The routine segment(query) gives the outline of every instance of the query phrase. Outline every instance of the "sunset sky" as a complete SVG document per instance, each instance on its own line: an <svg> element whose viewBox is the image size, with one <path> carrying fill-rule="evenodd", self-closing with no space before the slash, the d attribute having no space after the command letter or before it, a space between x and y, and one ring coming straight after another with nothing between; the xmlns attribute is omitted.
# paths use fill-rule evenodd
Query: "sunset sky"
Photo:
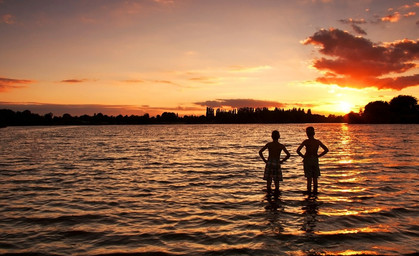
<svg viewBox="0 0 419 256"><path fill-rule="evenodd" d="M243 107L257 107L304 108L318 114L344 114L352 111L356 112L368 102L379 100L388 101L398 95L409 95L419 98L419 1L385 0L177 0L0 0L0 107L21 111L27 109L40 114L51 112L56 115L67 113L74 115L100 113L114 115L122 114L155 115L165 112L200 115L204 114L207 106L227 109Z"/></svg>

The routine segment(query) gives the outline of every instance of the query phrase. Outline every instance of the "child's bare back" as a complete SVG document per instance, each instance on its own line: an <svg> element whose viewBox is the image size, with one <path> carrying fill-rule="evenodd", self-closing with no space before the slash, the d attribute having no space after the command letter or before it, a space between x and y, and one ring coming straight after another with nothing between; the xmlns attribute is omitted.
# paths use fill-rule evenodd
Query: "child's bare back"
<svg viewBox="0 0 419 256"><path fill-rule="evenodd" d="M271 160L279 160L281 151L285 148L283 144L282 144L277 141L272 141L274 142L270 142L266 145L268 149L269 154L268 157L268 161Z"/></svg>
<svg viewBox="0 0 419 256"><path fill-rule="evenodd" d="M323 149L324 147L324 146L321 141L318 140L313 138L308 138L310 139L306 139L303 143L303 146L305 146L306 151L304 156L306 157L309 156L313 156L317 157L318 155L318 150L321 145Z"/></svg>

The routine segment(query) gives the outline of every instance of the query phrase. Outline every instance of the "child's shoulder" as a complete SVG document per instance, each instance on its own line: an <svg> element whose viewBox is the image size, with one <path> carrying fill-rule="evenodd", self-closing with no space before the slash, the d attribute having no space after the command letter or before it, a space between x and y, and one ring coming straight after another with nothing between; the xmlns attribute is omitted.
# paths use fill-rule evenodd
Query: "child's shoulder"
<svg viewBox="0 0 419 256"><path fill-rule="evenodd" d="M282 146L282 144L277 141L272 141L270 142L269 142L265 145L270 146Z"/></svg>
<svg viewBox="0 0 419 256"><path fill-rule="evenodd" d="M305 139L302 143L304 145L311 144L309 145L318 144L322 143L320 141L320 140L313 138L307 138L309 139Z"/></svg>
<svg viewBox="0 0 419 256"><path fill-rule="evenodd" d="M312 143L316 145L321 145L322 143L320 140L316 139L313 138Z"/></svg>
<svg viewBox="0 0 419 256"><path fill-rule="evenodd" d="M268 148L271 147L272 143L273 142L267 142L264 147Z"/></svg>

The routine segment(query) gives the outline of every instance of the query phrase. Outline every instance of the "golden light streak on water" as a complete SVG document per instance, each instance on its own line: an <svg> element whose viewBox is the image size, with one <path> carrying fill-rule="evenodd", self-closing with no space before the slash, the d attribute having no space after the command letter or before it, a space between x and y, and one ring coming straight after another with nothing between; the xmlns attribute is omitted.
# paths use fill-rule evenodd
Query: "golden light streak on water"
<svg viewBox="0 0 419 256"><path fill-rule="evenodd" d="M359 215L364 214L377 213L385 210L387 209L381 208L372 208L370 209L362 209L358 210L350 209L352 210L347 209L337 210L331 210L327 211L323 210L320 210L319 213L320 214L328 216L342 216Z"/></svg>
<svg viewBox="0 0 419 256"><path fill-rule="evenodd" d="M377 255L379 254L374 251L366 251L368 250L362 251L346 250L347 251L339 252L335 252L332 254L337 255L349 256L352 255ZM326 255L328 255L327 251L325 254Z"/></svg>
<svg viewBox="0 0 419 256"><path fill-rule="evenodd" d="M349 229L336 230L326 231L319 231L313 232L319 235L329 235L348 234L367 233L373 233L377 232L384 233L390 232L391 230L389 226L381 225L380 225L376 227L364 227Z"/></svg>

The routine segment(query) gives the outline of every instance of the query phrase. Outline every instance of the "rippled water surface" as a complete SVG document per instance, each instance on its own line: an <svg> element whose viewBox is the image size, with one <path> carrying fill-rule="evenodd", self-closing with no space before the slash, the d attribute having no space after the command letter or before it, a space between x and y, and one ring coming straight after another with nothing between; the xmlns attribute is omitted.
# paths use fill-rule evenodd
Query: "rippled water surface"
<svg viewBox="0 0 419 256"><path fill-rule="evenodd" d="M329 147L330 152L320 160L322 175L319 180L320 193L316 199L303 194L305 186L301 160L294 151L305 137L305 124L277 125L189 125L46 127L8 127L0 130L0 253L36 253L54 255L154 254L159 255L238 255L379 254L413 254L419 252L419 152L419 125L371 125L315 124L317 138ZM258 156L258 150L269 140L272 129L279 129L282 141L293 155L284 165L284 180L281 184L281 194L277 199L266 196L265 183L262 179L264 164Z"/></svg>

